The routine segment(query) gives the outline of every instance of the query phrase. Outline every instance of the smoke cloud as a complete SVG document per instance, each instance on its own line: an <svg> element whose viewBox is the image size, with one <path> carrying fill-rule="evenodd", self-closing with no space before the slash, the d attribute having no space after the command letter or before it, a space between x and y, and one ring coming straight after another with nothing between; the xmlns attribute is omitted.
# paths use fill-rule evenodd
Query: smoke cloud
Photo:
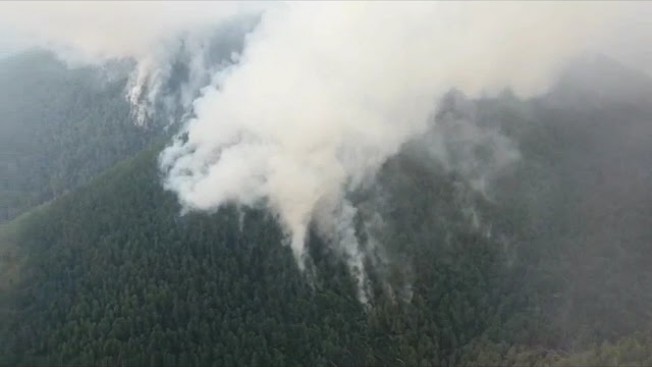
<svg viewBox="0 0 652 367"><path fill-rule="evenodd" d="M348 4L291 4L268 11L251 37L239 64L221 76L219 85L207 88L194 105L196 117L187 123L183 136L163 152L160 163L166 174L165 186L177 193L185 208L211 211L227 203L264 204L275 212L288 232L292 249L300 266L305 263L305 233L312 221L333 238L332 243L345 255L364 290L363 252L352 230L355 209L346 198L347 193L369 180L387 158L395 154L408 139L424 132L439 96L454 86L471 95L510 87L523 96L544 91L563 62L588 45L610 18L607 8L549 4L490 4L412 3Z"/></svg>
<svg viewBox="0 0 652 367"><path fill-rule="evenodd" d="M127 98L134 107L133 111L138 123L142 124L153 117L154 104L165 103L163 89L172 76L173 65L179 58L183 58L188 67L188 81L180 86L182 98L173 102L188 110L198 90L210 81L210 77L220 65L206 63L211 38L217 28L238 16L258 13L270 5L260 2L223 2L187 1L181 2L119 1L86 2L72 1L36 1L32 2L3 2L0 6L0 29L7 39L15 39L26 47L40 47L50 49L70 65L98 64L117 59L127 59L137 62L131 77ZM20 48L15 41L5 47ZM177 108L167 105L166 113Z"/></svg>
<svg viewBox="0 0 652 367"><path fill-rule="evenodd" d="M533 3L492 2L277 3L270 6L237 4L99 3L3 4L3 19L60 49L72 49L90 59L131 58L138 62L129 96L141 120L147 118L146 106L157 98L159 87L169 76L170 59L179 35L183 33L191 71L191 91L182 103L193 117L185 122L177 139L161 153L160 166L165 175L164 186L177 194L185 210L213 211L228 203L266 207L276 214L287 232L289 242L301 269L307 260L305 245L308 228L313 224L348 261L353 273L357 275L361 291L365 288L364 254L352 228L356 211L346 194L371 181L380 166L409 140L424 133L442 95L453 87L472 97L509 88L522 97L544 92L565 62L582 52L606 47L601 39L617 39L613 33L626 34L627 24L651 9L646 4L537 2ZM227 68L206 64L200 55L206 29L242 12L262 12L260 22L247 38L243 53Z"/></svg>

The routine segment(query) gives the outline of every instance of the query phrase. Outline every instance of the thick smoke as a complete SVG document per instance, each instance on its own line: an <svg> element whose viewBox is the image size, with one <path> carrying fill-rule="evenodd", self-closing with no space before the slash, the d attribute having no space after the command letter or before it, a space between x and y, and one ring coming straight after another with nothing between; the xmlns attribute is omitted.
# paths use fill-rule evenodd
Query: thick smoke
<svg viewBox="0 0 652 367"><path fill-rule="evenodd" d="M5 2L0 5L0 23L7 38L19 39L28 46L42 47L55 51L58 56L72 66L83 64L98 64L117 59L128 59L136 62L135 70L131 74L127 97L133 106L133 110L137 123L143 124L152 118L156 105L162 105L169 118L178 117L177 110L188 110L198 90L210 82L210 76L223 66L212 62L207 54L210 50L211 39L220 27L238 17L248 22L243 16L257 14L269 5L258 2L179 2L121 1L77 2L36 1L32 2ZM187 80L178 86L180 98L171 99L164 89L173 76L173 68L182 61L188 70Z"/></svg>
<svg viewBox="0 0 652 367"><path fill-rule="evenodd" d="M306 233L311 223L316 223L346 257L362 288L364 284L363 254L353 231L354 208L345 195L370 179L386 159L398 152L404 142L423 132L440 96L454 86L471 95L510 87L520 94L532 94L545 90L559 66L589 43L607 20L606 9L554 4L475 4L471 6L446 3L412 3L348 4L290 4L269 10L251 37L238 66L219 76L220 84L206 89L194 105L195 118L189 121L182 136L162 153L161 165L166 173L165 187L178 193L181 202L188 209L213 210L227 203L264 204L276 213L290 236L290 244L300 266L304 267Z"/></svg>
<svg viewBox="0 0 652 367"><path fill-rule="evenodd" d="M101 60L124 57L136 59L137 65L129 95L139 119L144 120L170 74L171 58L179 56L179 35L183 35L183 51L189 71L189 92L178 102L194 117L186 122L176 140L161 153L160 164L165 176L165 188L176 192L185 210L216 210L228 203L253 206L264 205L277 215L288 234L288 240L301 269L306 263L305 241L311 224L347 259L354 274L358 275L360 290L365 288L364 256L353 229L356 211L346 194L369 182L382 164L399 151L405 142L426 132L438 100L453 86L471 97L510 88L523 97L545 91L565 62L579 53L601 47L599 40L614 30L622 32L623 21L649 7L640 4L539 2L535 3L490 2L486 3L423 2L329 3L282 3L265 7L255 4L244 10L263 11L260 22L247 39L244 50L228 69L207 63L203 54L206 29L243 10L237 3L217 6L211 4L171 5L90 3L81 4L38 4L40 11L29 15L18 5L7 17L24 29L34 32L45 25L47 36L41 31L35 37Z"/></svg>
<svg viewBox="0 0 652 367"><path fill-rule="evenodd" d="M456 90L452 90L443 97L438 106L437 113L430 125L428 130L415 139L411 143L424 151L427 156L420 159L430 159L438 161L447 172L453 172L465 179L472 188L481 193L486 197L490 196L487 188L490 184L502 171L520 158L520 153L514 142L500 132L499 128L495 126L483 126L481 119L477 114L475 103Z"/></svg>

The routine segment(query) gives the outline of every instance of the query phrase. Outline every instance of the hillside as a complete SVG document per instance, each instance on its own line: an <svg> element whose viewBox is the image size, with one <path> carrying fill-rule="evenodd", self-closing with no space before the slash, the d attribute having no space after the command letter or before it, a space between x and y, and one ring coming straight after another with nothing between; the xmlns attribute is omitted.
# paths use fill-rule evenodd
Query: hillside
<svg viewBox="0 0 652 367"><path fill-rule="evenodd" d="M146 147L160 132L135 126L125 96L126 74L117 72L110 79L107 74L98 68L84 67L69 68L51 54L41 51L31 51L0 60L0 178L0 223L13 218L29 209L90 181L97 174Z"/></svg>
<svg viewBox="0 0 652 367"><path fill-rule="evenodd" d="M301 274L275 218L262 208L227 207L213 214L197 213L181 214L175 195L162 190L156 160L160 147L152 147L120 163L81 187L0 227L2 324L0 363L8 365L336 365L583 365L650 364L652 314L650 248L652 176L646 173L652 148L652 114L644 101L618 99L584 85L586 76L599 77L607 66L579 68L585 75L564 80L549 95L525 101L508 94L474 101L454 92L445 98L431 133L406 145L400 154L387 161L371 186L351 195L360 212L359 240L370 234L384 246L376 257L370 257L372 296L367 306L356 300L356 286L343 261L313 232L308 244L314 267ZM497 132L514 144L520 158L508 165L499 165L503 140L485 132L482 138L464 140L460 120ZM611 86L627 89L633 96L652 85L648 77L632 87L622 70L610 68ZM431 156L436 132L455 143L446 161ZM587 102L580 108L562 103L572 96ZM375 214L383 218L382 225L371 228Z"/></svg>
<svg viewBox="0 0 652 367"><path fill-rule="evenodd" d="M128 365L194 363L288 365L334 363L338 365L387 362L399 357L439 361L483 328L481 309L474 310L484 302L495 303L497 288L483 285L499 264L492 246L481 248L484 241L479 238L465 245L481 249L479 253L452 247L444 260L423 252L424 284L415 283L416 297L424 297L420 307L435 301L442 307L425 311L431 321L421 332L405 329L413 320L413 306L406 309L381 295L373 312L366 313L355 297L355 288L343 265L313 237L312 248L316 266L315 277L310 283L299 273L288 248L281 245L282 234L274 220L257 209L238 213L231 207L211 216L195 215L179 216L174 197L159 188L153 150L109 171L90 186L61 199L20 225L15 238L27 259L21 269L21 282L13 291L17 316L5 336L11 340L4 344L10 363L49 364L62 362L74 364L124 363ZM457 230L449 230L458 242L473 235ZM455 284L457 296L438 298ZM452 186L444 181L440 190L450 191ZM421 347L411 344L418 339L423 339ZM460 311L458 301L468 305ZM438 331L437 322L446 326Z"/></svg>

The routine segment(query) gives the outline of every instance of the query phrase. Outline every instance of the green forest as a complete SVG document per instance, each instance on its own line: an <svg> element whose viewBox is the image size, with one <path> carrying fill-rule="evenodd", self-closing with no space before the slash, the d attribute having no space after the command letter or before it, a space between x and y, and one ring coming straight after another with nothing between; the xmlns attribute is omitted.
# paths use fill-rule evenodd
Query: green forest
<svg viewBox="0 0 652 367"><path fill-rule="evenodd" d="M0 60L0 146L0 175L3 179L0 183L0 223L11 219L35 206L88 182L104 170L145 148L161 131L136 127L131 116L130 107L124 97L125 76L112 76L89 67L70 69L62 62L54 59L52 54L35 50Z"/></svg>
<svg viewBox="0 0 652 367"><path fill-rule="evenodd" d="M373 293L367 306L357 299L355 282L345 264L314 230L309 235L308 247L313 266L309 272L300 272L276 218L263 207L227 206L214 213L182 213L175 194L163 190L157 160L165 133L133 125L123 95L125 79L99 82L92 69L71 71L50 56L36 53L5 60L0 65L1 208L0 241L0 365L241 366L404 366L459 365L505 366L652 365L652 194L652 177L647 170L652 152L652 104L602 93L600 83L582 83L594 74L572 70L545 96L524 100L509 94L472 100L452 91L438 118L459 118L472 109L477 123L499 130L515 143L521 157L491 181L491 189L484 193L475 190L466 176L431 159L417 141L384 163L373 187L357 192L352 200L360 209L361 228L367 215L379 214L386 224L374 232L375 239L384 245L386 260L369 267ZM605 70L634 95L652 92L652 79L604 60L593 66L598 74ZM484 157L492 147L480 146L473 153ZM27 78L42 89L12 80Z"/></svg>

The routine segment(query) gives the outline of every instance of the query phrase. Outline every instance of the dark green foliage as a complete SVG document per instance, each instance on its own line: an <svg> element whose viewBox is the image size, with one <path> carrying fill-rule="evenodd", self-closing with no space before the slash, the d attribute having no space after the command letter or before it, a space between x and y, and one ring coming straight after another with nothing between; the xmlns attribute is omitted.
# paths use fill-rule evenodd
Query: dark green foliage
<svg viewBox="0 0 652 367"><path fill-rule="evenodd" d="M445 365L649 365L652 360L652 313L652 271L649 266L652 238L652 175L646 174L652 152L652 113L648 105L606 98L607 93L564 88L540 99L523 101L510 94L466 103L483 126L498 129L517 145L522 158L495 178L485 195L470 189L464 174L447 171L437 162L425 159L417 144L385 163L373 187L354 194L351 199L360 209L359 236L383 243L369 259L372 297L369 306L357 302L355 283L342 259L331 252L329 245L311 232L308 246L313 263L308 272L300 273L275 219L264 210L228 207L214 214L181 214L174 195L161 190L155 147L115 166L90 183L0 227L0 365L282 365L352 366L363 365L408 366ZM382 225L373 225L376 213L383 217ZM581 106L566 103L576 98L583 101Z"/></svg>
<svg viewBox="0 0 652 367"><path fill-rule="evenodd" d="M28 209L55 197L86 182L115 163L132 155L147 146L158 133L135 125L130 115L130 108L125 98L126 75L118 73L111 79L94 68L69 68L46 52L34 51L0 60L0 178L0 222L13 218Z"/></svg>
<svg viewBox="0 0 652 367"><path fill-rule="evenodd" d="M357 301L355 286L345 267L316 236L310 242L316 270L312 282L299 272L288 247L281 246L283 235L273 218L261 211L226 208L213 215L195 214L180 216L174 196L160 189L153 150L108 172L90 186L62 198L27 222L16 240L29 255L23 269L22 283L13 290L16 315L6 333L3 345L8 363L35 364L109 364L326 365L395 364L398 359L410 365L447 363L457 350L485 328L497 299L501 267L494 246L484 238L457 230L414 231L422 234L402 238L416 259L412 301L395 301L381 291L369 312ZM449 237L446 251L436 246L446 232ZM452 191L451 183L443 181L439 190ZM433 241L432 248L417 241Z"/></svg>

